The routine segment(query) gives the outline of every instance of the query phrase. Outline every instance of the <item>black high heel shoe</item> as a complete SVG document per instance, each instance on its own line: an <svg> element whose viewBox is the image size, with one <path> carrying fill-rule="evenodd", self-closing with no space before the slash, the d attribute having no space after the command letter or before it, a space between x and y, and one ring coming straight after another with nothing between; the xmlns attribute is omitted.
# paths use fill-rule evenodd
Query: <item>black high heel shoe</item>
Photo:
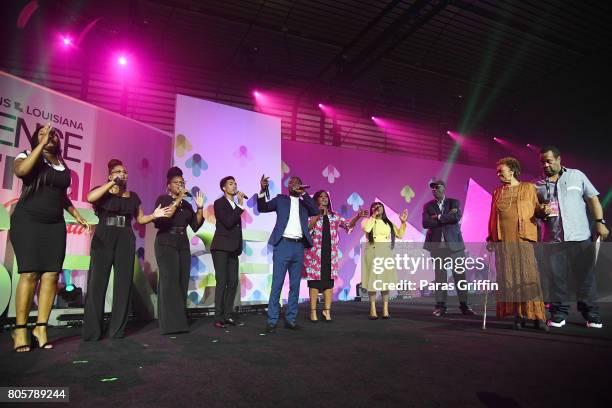
<svg viewBox="0 0 612 408"><path fill-rule="evenodd" d="M328 317L328 315L324 313L323 312L328 312L331 310L329 309L323 309L323 310L322 315L324 318L323 322L329 323L334 321L330 318L332 317Z"/></svg>
<svg viewBox="0 0 612 408"><path fill-rule="evenodd" d="M30 344L25 344L20 346L14 347L13 351L16 352L29 352L33 349L32 348ZM20 325L15 325L11 333L11 336L14 341L15 336L14 334L14 330L19 329L26 329L27 331L27 324L24 324Z"/></svg>
<svg viewBox="0 0 612 408"><path fill-rule="evenodd" d="M311 309L311 316L309 317L309 321L312 323L317 323L319 321L317 317L317 319L312 319L312 311L313 313L314 311L316 316L317 309L315 308L316 309Z"/></svg>
<svg viewBox="0 0 612 408"><path fill-rule="evenodd" d="M33 333L35 332L33 330L31 334L32 348L36 348L37 347L43 349L50 350L54 348L53 344L52 344L48 341L41 345L39 340L37 336ZM35 326L40 326L47 327L48 323L44 322L46 323L36 323Z"/></svg>

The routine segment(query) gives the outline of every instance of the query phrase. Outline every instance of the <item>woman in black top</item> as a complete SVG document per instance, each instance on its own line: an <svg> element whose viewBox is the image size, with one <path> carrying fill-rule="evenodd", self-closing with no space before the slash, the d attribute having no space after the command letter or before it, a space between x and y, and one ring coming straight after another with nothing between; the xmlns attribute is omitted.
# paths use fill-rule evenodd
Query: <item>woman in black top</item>
<svg viewBox="0 0 612 408"><path fill-rule="evenodd" d="M89 229L89 225L81 216L67 196L67 190L71 182L70 172L61 156L61 147L57 132L48 124L34 132L31 140L32 152L27 151L19 154L14 163L14 174L23 181L22 192L11 218L11 226L9 235L16 257L20 276L16 292L16 324L12 334L15 352L29 352L32 347L28 342L26 325L38 281L41 280L38 298L38 314L36 326L33 331L33 342L46 350L54 347L47 342L46 327L56 292L59 273L62 269L66 247L66 228L63 213L64 208L76 219L78 223Z"/></svg>
<svg viewBox="0 0 612 408"><path fill-rule="evenodd" d="M167 171L167 187L168 193L159 197L155 205L171 208L168 218L159 219L154 222L158 230L155 242L155 254L159 269L158 292L158 315L161 334L184 332L189 331L185 308L190 273L191 255L189 243L186 232L187 225L195 232L201 227L204 221L203 212L204 197L200 191L196 194L195 201L197 208L197 212L193 211L191 204L184 200L187 193L182 171L177 167L173 167Z"/></svg>
<svg viewBox="0 0 612 408"><path fill-rule="evenodd" d="M111 268L114 272L112 314L108 336L112 338L123 338L131 301L131 291L134 269L135 245L135 236L132 229L132 220L136 219L139 224L145 224L170 214L171 209L157 207L152 215L144 215L138 195L126 189L128 174L121 161L113 159L108 162L108 183L90 190L87 199L93 206L99 221L92 240L90 253L91 257L84 314L83 337L84 341L99 340L102 336L105 299Z"/></svg>

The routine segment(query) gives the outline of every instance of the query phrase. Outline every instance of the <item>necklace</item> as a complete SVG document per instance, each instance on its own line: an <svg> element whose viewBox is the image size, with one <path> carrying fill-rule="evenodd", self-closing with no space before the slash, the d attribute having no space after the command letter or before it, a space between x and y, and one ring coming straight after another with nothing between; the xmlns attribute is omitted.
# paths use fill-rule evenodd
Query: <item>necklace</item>
<svg viewBox="0 0 612 408"><path fill-rule="evenodd" d="M497 201L496 206L498 212L503 212L509 210L512 206L513 199L518 195L517 189L513 187L517 186L503 186L501 192ZM505 194L506 190L507 192L506 197Z"/></svg>

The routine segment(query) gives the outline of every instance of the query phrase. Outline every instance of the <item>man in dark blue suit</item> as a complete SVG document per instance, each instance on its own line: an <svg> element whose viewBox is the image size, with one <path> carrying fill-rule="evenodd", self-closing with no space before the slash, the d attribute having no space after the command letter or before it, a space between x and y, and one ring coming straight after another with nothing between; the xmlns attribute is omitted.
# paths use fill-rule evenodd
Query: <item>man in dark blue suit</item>
<svg viewBox="0 0 612 408"><path fill-rule="evenodd" d="M429 185L435 198L424 205L422 215L423 228L427 229L424 248L431 253L432 258L439 258L443 260L447 258L455 259L465 257L465 248L459 222L462 215L460 208L459 201L445 196L445 182L441 180L432 180ZM438 288L435 292L436 304L433 314L437 317L445 316L446 310L447 291L444 287L447 283L447 270L441 267L440 262L435 262L435 283ZM465 279L465 274L459 274L453 268L452 272L458 297L460 302L460 310L465 315L475 315L467 302L467 291L458 288L459 282Z"/></svg>
<svg viewBox="0 0 612 408"><path fill-rule="evenodd" d="M308 228L308 217L318 215L319 211L317 204L305 191L305 187L299 177L291 177L288 183L289 195L280 194L271 200L266 202L265 193L268 188L268 177L261 177L261 190L257 200L257 207L259 212L276 212L277 218L275 226L267 243L273 246L273 274L272 283L268 306L268 317L266 329L266 333L274 333L280 312L279 304L281 291L287 269L289 272L290 286L287 310L285 314L285 328L292 329L298 329L299 327L296 322L301 274L304 256L304 249L312 247L313 243Z"/></svg>

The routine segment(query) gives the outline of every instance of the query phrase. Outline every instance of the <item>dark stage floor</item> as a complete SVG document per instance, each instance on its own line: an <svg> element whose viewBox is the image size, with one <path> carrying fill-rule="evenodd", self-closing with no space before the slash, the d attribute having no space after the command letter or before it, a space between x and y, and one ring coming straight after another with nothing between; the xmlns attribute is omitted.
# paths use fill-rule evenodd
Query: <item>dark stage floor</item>
<svg viewBox="0 0 612 408"><path fill-rule="evenodd" d="M368 321L366 303L339 303L334 305L334 322L313 324L305 320L308 306L302 304L299 317L302 331L291 331L279 327L276 334L263 336L264 315L243 315L246 325L226 331L213 328L211 317L193 321L191 333L173 336L159 336L156 323L131 327L127 339L89 343L80 342L78 328L49 329L56 346L53 351L39 350L23 354L10 353L11 341L8 333L3 333L0 340L2 362L0 369L1 385L40 386L68 386L72 405L95 407L158 406L229 407L244 406L297 407L301 406L368 407L390 406L439 407L469 406L482 407L610 407L612 403L610 383L612 368L612 304L602 305L603 329L586 329L579 314L573 312L566 327L546 333L528 329L513 331L509 320L502 323L490 318L488 330L481 331L481 318L464 318L455 308L447 318L433 318L430 304L392 304L392 320Z"/></svg>

